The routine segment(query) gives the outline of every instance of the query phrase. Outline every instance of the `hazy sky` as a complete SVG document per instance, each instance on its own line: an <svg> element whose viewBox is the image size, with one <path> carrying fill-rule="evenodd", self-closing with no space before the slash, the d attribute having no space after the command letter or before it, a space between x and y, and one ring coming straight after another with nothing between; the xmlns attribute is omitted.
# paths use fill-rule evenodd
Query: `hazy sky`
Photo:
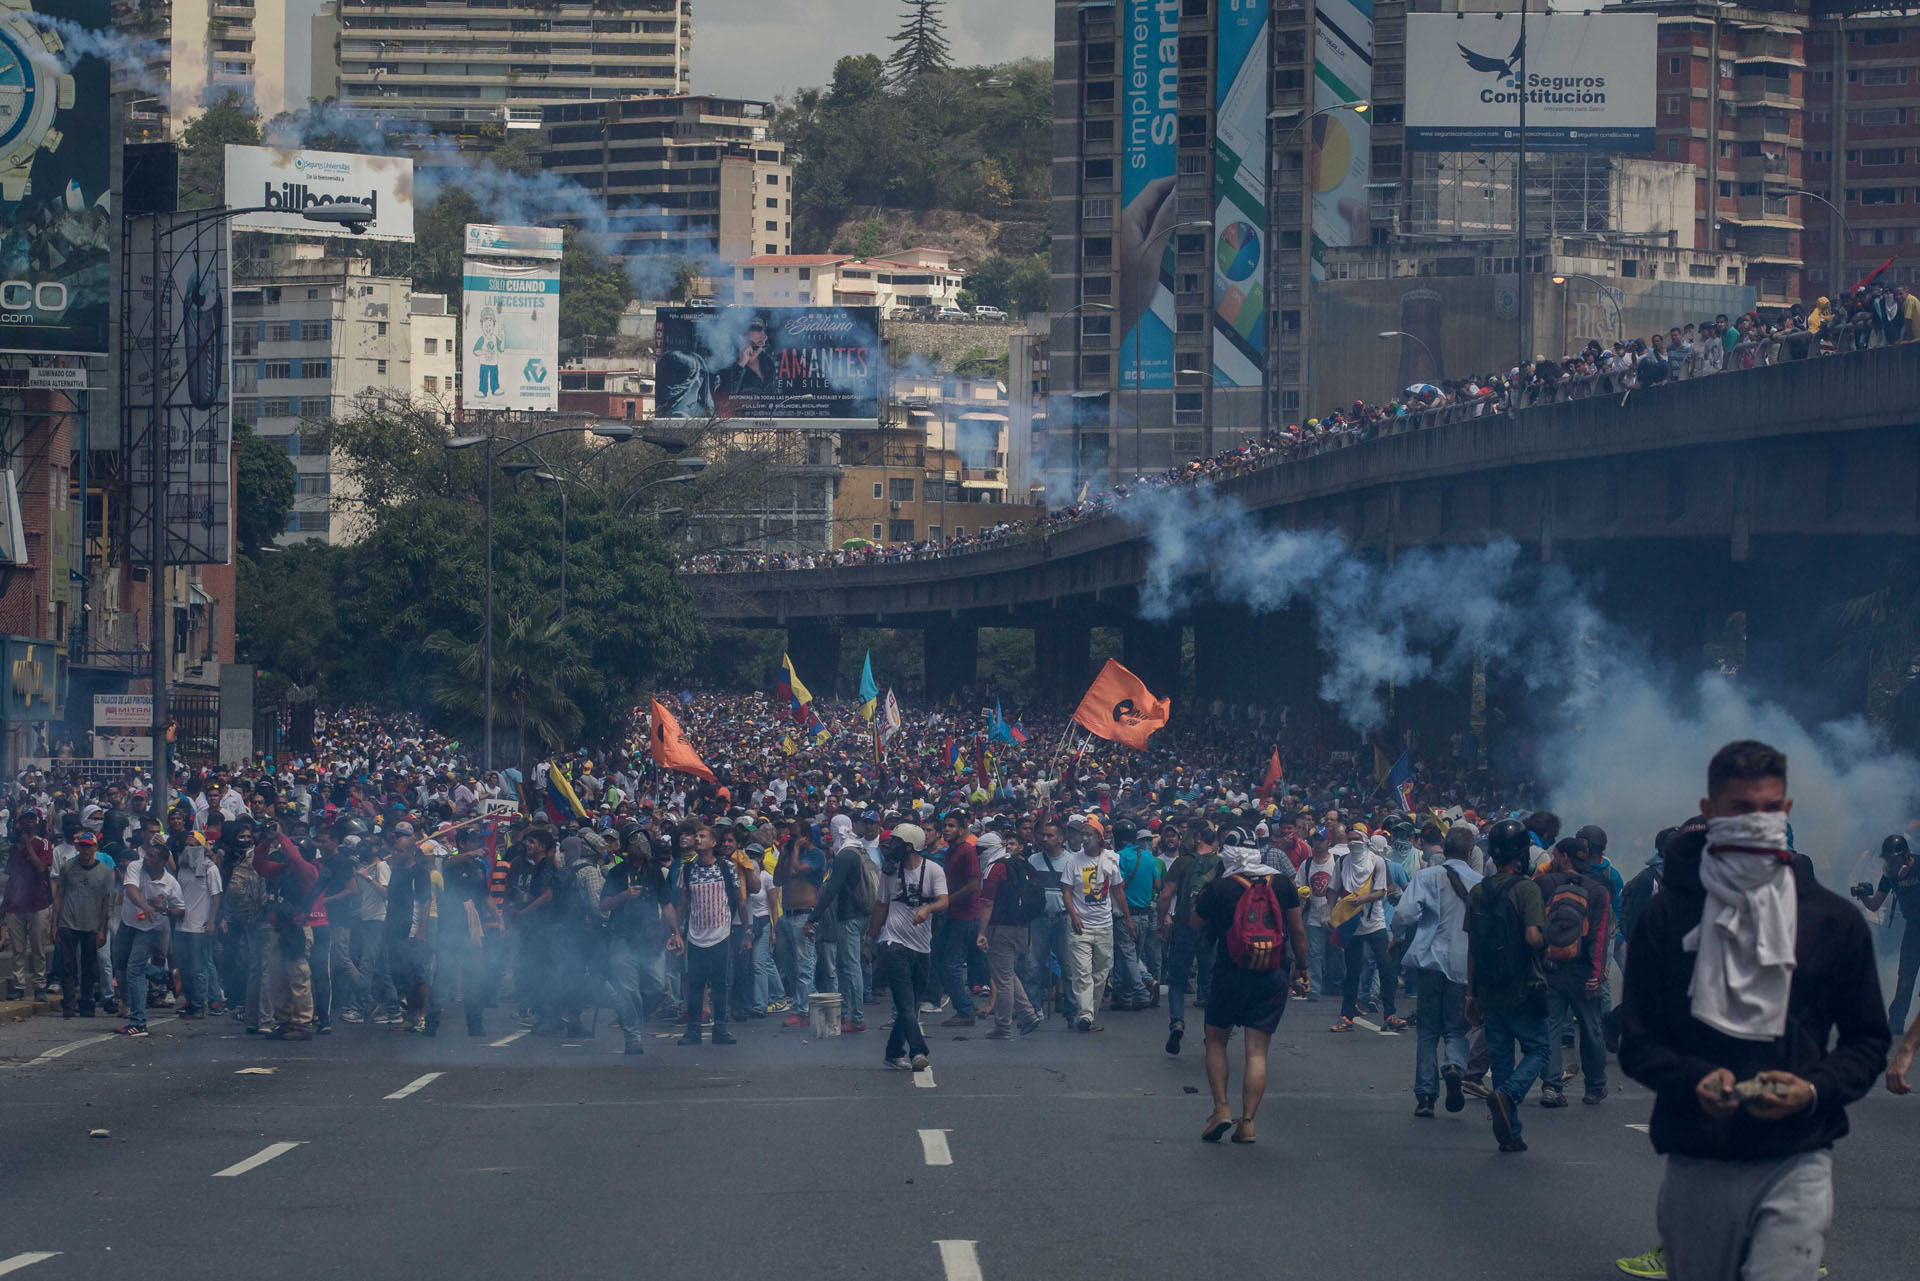
<svg viewBox="0 0 1920 1281"><path fill-rule="evenodd" d="M884 56L893 47L888 38L902 26L902 0L695 0L692 78L693 90L766 100L804 86L826 84L836 59L850 53L875 52ZM1050 55L1053 6L1045 0L948 0L944 12L955 62L964 65Z"/></svg>

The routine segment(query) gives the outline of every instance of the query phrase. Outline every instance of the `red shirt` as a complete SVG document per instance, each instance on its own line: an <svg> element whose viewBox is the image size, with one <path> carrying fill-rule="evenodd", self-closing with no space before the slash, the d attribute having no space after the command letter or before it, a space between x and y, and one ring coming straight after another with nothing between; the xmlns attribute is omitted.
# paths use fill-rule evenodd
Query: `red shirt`
<svg viewBox="0 0 1920 1281"><path fill-rule="evenodd" d="M978 921L983 908L982 896L978 889L962 898L959 892L961 886L980 878L977 844L971 836L964 836L948 847L943 863L951 897L946 916L952 921Z"/></svg>

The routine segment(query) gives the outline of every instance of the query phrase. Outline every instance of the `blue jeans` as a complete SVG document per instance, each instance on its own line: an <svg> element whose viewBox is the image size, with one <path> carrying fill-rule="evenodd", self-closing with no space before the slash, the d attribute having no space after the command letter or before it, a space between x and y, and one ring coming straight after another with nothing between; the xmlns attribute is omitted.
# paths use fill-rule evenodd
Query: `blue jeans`
<svg viewBox="0 0 1920 1281"><path fill-rule="evenodd" d="M1516 1137L1520 1132L1520 1106L1533 1083L1540 1075L1547 1059L1547 1030L1543 998L1536 997L1517 1006L1482 1005L1484 1028L1490 1058L1489 1083L1513 1103L1513 1127ZM1520 1060L1515 1067L1516 1044Z"/></svg>
<svg viewBox="0 0 1920 1281"><path fill-rule="evenodd" d="M1066 1017L1072 1019L1076 1013L1070 982L1065 981L1068 976L1065 945L1067 918L1062 914L1044 915L1031 923L1030 944L1027 959L1029 977L1026 982L1029 998L1036 1010L1044 1016L1050 1009L1049 994L1053 991L1056 969L1062 981Z"/></svg>
<svg viewBox="0 0 1920 1281"><path fill-rule="evenodd" d="M1112 983L1115 1003L1145 1003L1151 996L1151 977L1142 959L1142 933L1152 933L1151 912L1128 913L1133 928L1130 932L1116 923L1113 931L1115 952Z"/></svg>
<svg viewBox="0 0 1920 1281"><path fill-rule="evenodd" d="M141 1029L147 1028L147 998L149 983L165 983L168 974L159 963L165 952L166 933L163 929L131 930L125 983L129 1025Z"/></svg>
<svg viewBox="0 0 1920 1281"><path fill-rule="evenodd" d="M1203 1009L1211 988L1216 949L1206 945L1203 935L1184 923L1176 923L1172 929L1169 941L1167 978L1169 1025L1184 1024L1184 1011L1190 974L1197 960L1198 976L1195 985L1196 1002Z"/></svg>
<svg viewBox="0 0 1920 1281"><path fill-rule="evenodd" d="M614 1008L627 1038L632 1039L641 1036L648 993L653 994L657 1000L665 995L665 966L664 943L658 940L631 939L615 936L609 947L609 980L614 996Z"/></svg>
<svg viewBox="0 0 1920 1281"><path fill-rule="evenodd" d="M842 998L842 1019L847 1022L864 1023L864 1001L867 983L862 960L862 945L869 921L856 919L837 923L830 927L834 935L830 949L833 953L838 990Z"/></svg>
<svg viewBox="0 0 1920 1281"><path fill-rule="evenodd" d="M972 1017L976 1012L969 982L969 963L977 950L978 920L956 920L948 916L943 922L935 942L939 959L937 971L942 988L951 1000L955 1016Z"/></svg>
<svg viewBox="0 0 1920 1281"><path fill-rule="evenodd" d="M1467 1022L1465 1012L1466 988L1464 984L1451 982L1442 971L1416 968L1411 970L1416 1001L1416 1064L1414 1090L1417 1098L1434 1099L1438 1094L1437 1051L1443 1040L1445 1047L1445 1066L1449 1074L1465 1074L1467 1059Z"/></svg>
<svg viewBox="0 0 1920 1281"><path fill-rule="evenodd" d="M1593 1095L1606 1087L1607 1056L1601 1025L1605 989L1590 996L1584 991L1586 971L1558 970L1548 975L1548 1052L1542 1075L1542 1084L1558 1089L1562 1084L1563 1068L1562 1036L1577 1027L1582 1074L1587 1094Z"/></svg>
<svg viewBox="0 0 1920 1281"><path fill-rule="evenodd" d="M1344 951L1333 939L1332 926L1324 924L1307 924L1311 995L1324 998L1332 996L1342 988L1344 981Z"/></svg>
<svg viewBox="0 0 1920 1281"><path fill-rule="evenodd" d="M894 1020L885 1049L885 1055L889 1060L911 1052L915 1055L928 1054L928 1047L919 1020L917 1002L923 995L930 995L929 955L891 943L881 943L876 954L877 982L884 984L890 994Z"/></svg>
<svg viewBox="0 0 1920 1281"><path fill-rule="evenodd" d="M185 1006L188 1011L199 1013L206 1009L212 975L210 938L208 934L175 931L173 937L174 961L181 973L185 994Z"/></svg>
<svg viewBox="0 0 1920 1281"><path fill-rule="evenodd" d="M767 929L769 917L757 917L754 921L753 973L754 977L752 1013L765 1014L770 1000L785 993L775 961L774 935ZM792 1006L795 1012L805 1014L811 989L814 956L813 941L800 935L800 931L790 924L794 918L782 915L777 928L781 934L791 940L795 962L796 990Z"/></svg>

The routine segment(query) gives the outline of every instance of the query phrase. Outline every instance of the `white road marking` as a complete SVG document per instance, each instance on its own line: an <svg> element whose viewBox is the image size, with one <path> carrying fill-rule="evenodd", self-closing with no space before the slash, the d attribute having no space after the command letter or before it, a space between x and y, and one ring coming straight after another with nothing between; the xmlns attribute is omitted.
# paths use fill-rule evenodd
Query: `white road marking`
<svg viewBox="0 0 1920 1281"><path fill-rule="evenodd" d="M20 1063L0 1064L0 1070L23 1070L40 1064L54 1061L78 1050L89 1046L122 1039L118 1034L109 1032L85 1037L51 1048L32 1059ZM174 1021L173 1015L150 1019L149 1028Z"/></svg>
<svg viewBox="0 0 1920 1281"><path fill-rule="evenodd" d="M936 1084L930 1067L913 1072L914 1085L918 1088L934 1089Z"/></svg>
<svg viewBox="0 0 1920 1281"><path fill-rule="evenodd" d="M1625 1128L1643 1133L1648 1133L1650 1128L1648 1124L1634 1123L1628 1123Z"/></svg>
<svg viewBox="0 0 1920 1281"><path fill-rule="evenodd" d="M1380 1026L1363 1017L1355 1017L1353 1021L1355 1025L1364 1028L1377 1034L1388 1036L1397 1036L1397 1033Z"/></svg>
<svg viewBox="0 0 1920 1281"><path fill-rule="evenodd" d="M437 1071L425 1074L406 1085L383 1097L388 1101L404 1099L420 1091L437 1079L445 1074Z"/></svg>
<svg viewBox="0 0 1920 1281"><path fill-rule="evenodd" d="M0 1259L0 1275L4 1275L53 1258L62 1253L57 1251L23 1252L6 1259Z"/></svg>
<svg viewBox="0 0 1920 1281"><path fill-rule="evenodd" d="M490 1043L492 1048L500 1048L511 1044L529 1035L529 1029L523 1028L495 1041Z"/></svg>
<svg viewBox="0 0 1920 1281"><path fill-rule="evenodd" d="M951 1166L953 1161L947 1137L948 1131L941 1129L920 1129L918 1134L923 1150L924 1163L929 1166Z"/></svg>
<svg viewBox="0 0 1920 1281"><path fill-rule="evenodd" d="M975 1240L941 1240L934 1242L939 1251L946 1281L982 1281L982 1274L977 1257Z"/></svg>
<svg viewBox="0 0 1920 1281"><path fill-rule="evenodd" d="M271 1144L267 1148L240 1162L215 1173L212 1177L238 1177L300 1146L303 1141L291 1141Z"/></svg>

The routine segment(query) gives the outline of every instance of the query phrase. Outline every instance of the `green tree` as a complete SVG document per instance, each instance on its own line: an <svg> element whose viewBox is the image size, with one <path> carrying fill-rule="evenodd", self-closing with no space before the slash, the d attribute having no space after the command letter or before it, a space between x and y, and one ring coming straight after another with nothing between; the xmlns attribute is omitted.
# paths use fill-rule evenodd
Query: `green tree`
<svg viewBox="0 0 1920 1281"><path fill-rule="evenodd" d="M895 86L912 86L927 76L948 69L951 64L949 43L945 35L944 21L940 13L945 0L907 0L903 28L889 40L897 46L886 62L888 82Z"/></svg>
<svg viewBox="0 0 1920 1281"><path fill-rule="evenodd" d="M883 225L878 218L869 218L861 224L853 251L861 258L870 258L879 254L882 248Z"/></svg>
<svg viewBox="0 0 1920 1281"><path fill-rule="evenodd" d="M283 532L296 494L297 472L284 448L255 434L246 422L239 422L233 429L236 492L235 505L235 535L239 550L244 556L255 556Z"/></svg>
<svg viewBox="0 0 1920 1281"><path fill-rule="evenodd" d="M622 266L597 250L573 228L568 227L561 269L560 331L563 338L575 338L588 333L605 336L617 334L620 319L633 296L633 283Z"/></svg>
<svg viewBox="0 0 1920 1281"><path fill-rule="evenodd" d="M336 617L335 602L347 584L344 576L349 555L347 549L315 540L296 542L267 555L237 557L236 647L240 659L257 667L270 687L317 683L330 695L340 688L339 668L354 659Z"/></svg>
<svg viewBox="0 0 1920 1281"><path fill-rule="evenodd" d="M223 203L225 196L224 168L226 144L256 145L262 140L259 120L238 94L230 91L212 103L186 126L178 146L179 162L179 204L182 209L212 208Z"/></svg>
<svg viewBox="0 0 1920 1281"><path fill-rule="evenodd" d="M1843 602L1832 612L1838 635L1829 660L1832 666L1850 678L1857 674L1866 679L1869 712L1903 748L1920 748L1920 565L1909 557L1896 559L1889 567L1889 585Z"/></svg>
<svg viewBox="0 0 1920 1281"><path fill-rule="evenodd" d="M513 728L513 761L527 763L530 739L548 750L575 743L585 720L570 691L581 675L577 653L557 619L538 620L521 614L502 619L497 613L492 658L492 684L496 719ZM479 639L464 639L442 630L425 641L426 651L444 660L444 667L432 686L433 703L483 733L486 699L484 647Z"/></svg>

